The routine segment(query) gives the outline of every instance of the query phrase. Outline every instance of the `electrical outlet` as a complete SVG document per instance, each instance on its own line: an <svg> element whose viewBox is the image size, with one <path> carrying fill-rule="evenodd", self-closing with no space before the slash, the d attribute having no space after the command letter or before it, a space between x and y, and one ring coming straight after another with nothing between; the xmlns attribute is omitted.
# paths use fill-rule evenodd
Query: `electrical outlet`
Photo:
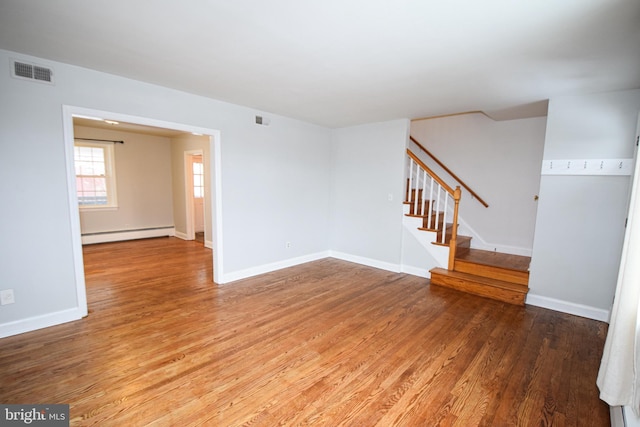
<svg viewBox="0 0 640 427"><path fill-rule="evenodd" d="M286 241L285 246L288 250L289 247L290 249L292 245L291 242L287 242Z"/></svg>
<svg viewBox="0 0 640 427"><path fill-rule="evenodd" d="M8 290L4 290L0 291L0 305L6 305L15 303L15 301L13 289L6 289Z"/></svg>

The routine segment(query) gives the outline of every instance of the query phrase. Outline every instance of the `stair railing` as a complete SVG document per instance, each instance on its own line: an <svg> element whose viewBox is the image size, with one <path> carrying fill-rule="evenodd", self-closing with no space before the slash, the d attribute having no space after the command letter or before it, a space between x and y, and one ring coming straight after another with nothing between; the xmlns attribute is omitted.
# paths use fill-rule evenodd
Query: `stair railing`
<svg viewBox="0 0 640 427"><path fill-rule="evenodd" d="M477 199L481 204L488 208L489 206L484 200L463 181L443 163L435 156L414 138L415 137L410 136L410 140L421 150L434 160L443 170L458 182L471 194L473 198Z"/></svg>
<svg viewBox="0 0 640 427"><path fill-rule="evenodd" d="M448 244L449 248L448 269L453 270L457 241L458 215L459 203L461 196L461 191L459 185L454 190L448 185L433 171L420 160L414 153L407 149L408 159L408 179L406 200L411 202L410 211L413 215L422 217L428 229L438 233L438 244L446 245L447 222L451 220L451 234Z"/></svg>

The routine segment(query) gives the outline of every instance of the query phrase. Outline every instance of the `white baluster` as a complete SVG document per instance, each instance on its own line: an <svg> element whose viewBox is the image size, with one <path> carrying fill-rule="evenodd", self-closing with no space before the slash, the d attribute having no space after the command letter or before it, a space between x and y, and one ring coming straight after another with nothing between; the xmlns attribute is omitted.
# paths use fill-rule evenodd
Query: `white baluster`
<svg viewBox="0 0 640 427"><path fill-rule="evenodd" d="M413 179L413 170L414 160L411 158L409 158L409 169L408 180L409 178L408 188L407 201L410 201Z"/></svg>
<svg viewBox="0 0 640 427"><path fill-rule="evenodd" d="M441 191L442 187L439 183L437 189L436 218L435 216L436 225L435 229L439 231L439 225L440 207Z"/></svg>
<svg viewBox="0 0 640 427"><path fill-rule="evenodd" d="M418 187L420 187L420 171L421 167L416 162L416 182L415 189L416 193L414 194L413 201L413 213L414 215L418 215Z"/></svg>
<svg viewBox="0 0 640 427"><path fill-rule="evenodd" d="M433 195L434 179L432 176L431 179L429 190L429 200L432 201L433 199ZM428 211L428 220L427 218L428 227L431 228L432 212L433 210L431 204Z"/></svg>
<svg viewBox="0 0 640 427"><path fill-rule="evenodd" d="M423 183L422 188L421 205L420 209L421 213L419 214L424 215L425 204L427 185L427 174L426 170L423 170Z"/></svg>

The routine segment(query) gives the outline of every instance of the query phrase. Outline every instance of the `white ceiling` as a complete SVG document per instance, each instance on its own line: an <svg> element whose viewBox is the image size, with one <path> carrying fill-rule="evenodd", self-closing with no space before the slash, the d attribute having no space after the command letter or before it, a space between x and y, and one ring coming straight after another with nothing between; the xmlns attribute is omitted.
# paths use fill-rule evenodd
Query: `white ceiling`
<svg viewBox="0 0 640 427"><path fill-rule="evenodd" d="M640 87L640 0L627 0L201 0L0 0L0 48L141 80L331 127L402 118L416 118L480 110L501 119L544 114L545 100L555 96L636 88Z"/></svg>

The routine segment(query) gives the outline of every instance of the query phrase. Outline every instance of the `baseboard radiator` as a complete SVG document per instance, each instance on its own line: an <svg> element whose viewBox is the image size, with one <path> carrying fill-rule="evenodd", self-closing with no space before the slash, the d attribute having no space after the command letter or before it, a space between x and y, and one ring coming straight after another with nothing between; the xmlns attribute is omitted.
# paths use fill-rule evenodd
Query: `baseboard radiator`
<svg viewBox="0 0 640 427"><path fill-rule="evenodd" d="M157 237L174 236L175 234L175 226L166 226L160 227L122 230L88 233L82 233L82 245L111 242L120 241L140 239Z"/></svg>

